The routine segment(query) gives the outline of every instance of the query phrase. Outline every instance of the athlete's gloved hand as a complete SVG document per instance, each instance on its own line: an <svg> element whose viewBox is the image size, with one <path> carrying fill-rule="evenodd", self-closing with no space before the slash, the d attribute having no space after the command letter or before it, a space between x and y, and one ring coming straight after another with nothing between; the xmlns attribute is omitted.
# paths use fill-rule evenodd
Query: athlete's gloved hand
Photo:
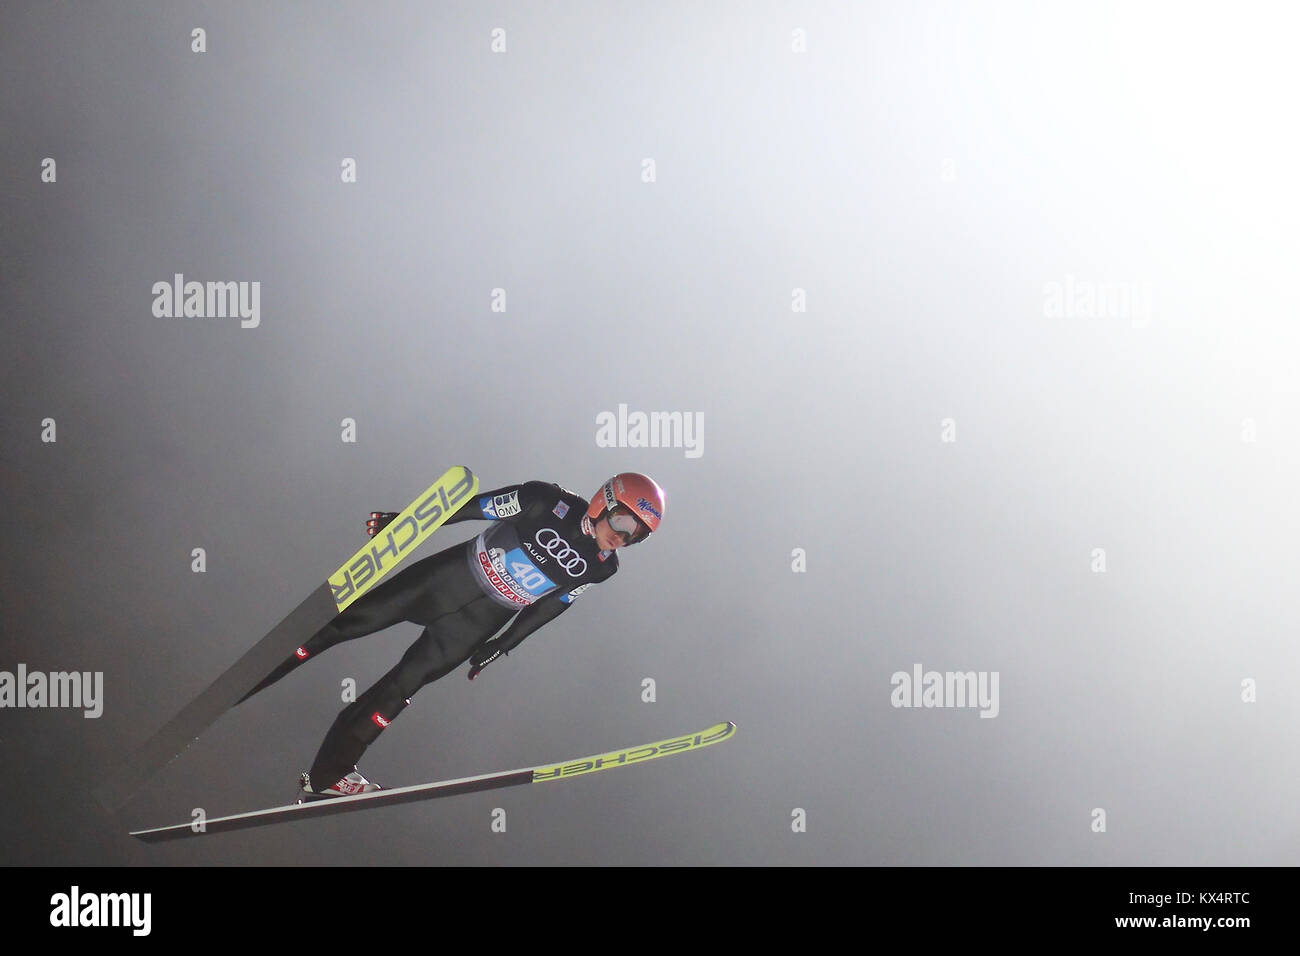
<svg viewBox="0 0 1300 956"><path fill-rule="evenodd" d="M477 649L470 657L471 667L468 674L468 679L472 680L489 664L501 656L508 654L503 644L495 640L487 642Z"/></svg>
<svg viewBox="0 0 1300 956"><path fill-rule="evenodd" d="M367 533L372 538L380 531L395 519L399 513L372 511L367 522Z"/></svg>

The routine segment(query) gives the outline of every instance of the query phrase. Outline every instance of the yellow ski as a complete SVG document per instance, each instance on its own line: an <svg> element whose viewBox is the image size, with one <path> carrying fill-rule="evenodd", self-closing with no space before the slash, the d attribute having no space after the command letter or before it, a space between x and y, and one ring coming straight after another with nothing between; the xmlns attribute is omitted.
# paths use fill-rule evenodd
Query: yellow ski
<svg viewBox="0 0 1300 956"><path fill-rule="evenodd" d="M130 832L145 842L159 842L300 820L341 813L487 790L561 779L695 750L730 739L736 731L736 725L728 720L700 732L641 746L568 761L560 764L487 774L451 780L376 791L352 796L330 798L210 819L202 818L175 825Z"/></svg>

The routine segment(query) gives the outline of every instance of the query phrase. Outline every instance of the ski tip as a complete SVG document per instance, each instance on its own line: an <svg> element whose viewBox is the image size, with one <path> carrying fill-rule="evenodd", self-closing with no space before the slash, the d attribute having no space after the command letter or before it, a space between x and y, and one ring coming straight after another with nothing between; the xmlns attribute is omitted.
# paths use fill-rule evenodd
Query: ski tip
<svg viewBox="0 0 1300 956"><path fill-rule="evenodd" d="M701 735L703 743L715 743L730 739L737 733L737 726L734 721L726 720L717 724Z"/></svg>

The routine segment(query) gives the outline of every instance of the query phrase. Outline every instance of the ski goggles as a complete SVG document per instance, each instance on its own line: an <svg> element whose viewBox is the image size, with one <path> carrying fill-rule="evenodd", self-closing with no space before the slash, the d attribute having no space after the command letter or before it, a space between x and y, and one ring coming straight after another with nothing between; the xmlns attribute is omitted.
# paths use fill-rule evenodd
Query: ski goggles
<svg viewBox="0 0 1300 956"><path fill-rule="evenodd" d="M648 527L628 511L616 509L609 513L608 520L609 528L621 536L625 545L637 542L645 538L649 533Z"/></svg>

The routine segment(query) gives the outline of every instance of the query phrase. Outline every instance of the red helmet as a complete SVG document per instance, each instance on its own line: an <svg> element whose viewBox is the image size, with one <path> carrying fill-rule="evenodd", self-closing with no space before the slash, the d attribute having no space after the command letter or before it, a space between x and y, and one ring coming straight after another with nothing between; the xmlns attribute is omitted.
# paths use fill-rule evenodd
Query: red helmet
<svg viewBox="0 0 1300 956"><path fill-rule="evenodd" d="M648 528L647 534L657 530L665 509L665 492L653 479L639 473L619 473L604 483L591 499L587 515L593 521L597 521L607 512L621 505L625 508Z"/></svg>

